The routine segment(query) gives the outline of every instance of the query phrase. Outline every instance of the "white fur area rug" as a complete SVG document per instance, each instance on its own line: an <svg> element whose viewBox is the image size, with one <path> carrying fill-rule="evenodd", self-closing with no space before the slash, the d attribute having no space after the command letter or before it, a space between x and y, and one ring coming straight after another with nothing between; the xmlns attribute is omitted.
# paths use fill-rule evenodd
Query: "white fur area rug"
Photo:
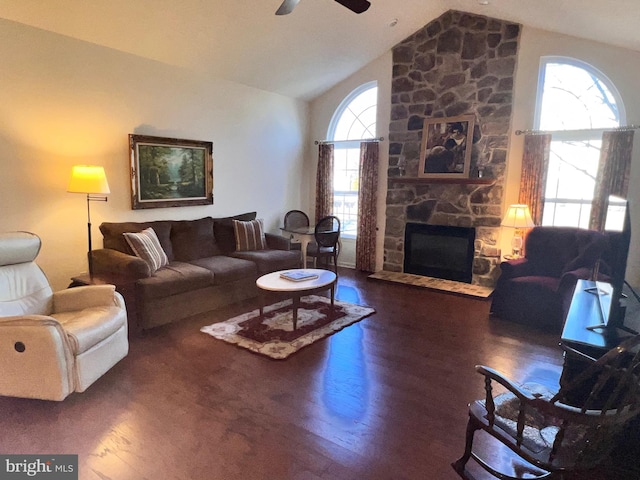
<svg viewBox="0 0 640 480"><path fill-rule="evenodd" d="M274 359L284 359L304 347L311 344L375 313L373 308L357 305L336 300L332 309L329 298L313 295L301 297L298 310L297 329L293 330L292 300L285 300L265 307L262 319L257 309L222 322L202 327L201 331L214 337L239 346Z"/></svg>

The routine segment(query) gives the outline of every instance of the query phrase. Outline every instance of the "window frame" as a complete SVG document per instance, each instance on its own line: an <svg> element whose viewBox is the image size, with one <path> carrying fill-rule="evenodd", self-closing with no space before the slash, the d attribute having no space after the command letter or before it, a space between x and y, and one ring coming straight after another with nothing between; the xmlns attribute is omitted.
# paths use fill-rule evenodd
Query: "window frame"
<svg viewBox="0 0 640 480"><path fill-rule="evenodd" d="M541 130L541 117L547 65L552 64L560 64L567 65L582 69L597 78L599 82L605 85L611 94L618 110L618 126L626 125L626 112L623 100L616 86L606 74L589 63L572 57L551 55L541 57L538 73L538 79L534 117L534 129ZM559 130L545 130L552 135L552 142L580 142L596 140L601 140L604 132L609 131L615 127L607 127L603 128ZM550 198L544 196L544 203L567 204L576 204L585 205L591 201L556 197ZM555 226L555 222L545 222L543 214L543 224Z"/></svg>
<svg viewBox="0 0 640 480"><path fill-rule="evenodd" d="M327 140L334 144L334 158L335 156L335 149L360 149L360 143L369 140L375 140L377 133L377 109L379 102L378 94L376 97L376 132L373 137L362 138L353 140L335 140L337 126L340 121L342 116L354 100L363 93L374 88L378 88L378 81L370 81L362 84L355 88L347 95L343 99L335 110L330 121L327 131ZM341 230L341 237L355 239L357 234L346 233ZM353 191L345 192L336 191L334 186L334 195L337 194L351 193ZM334 172L335 170L335 162L334 164Z"/></svg>

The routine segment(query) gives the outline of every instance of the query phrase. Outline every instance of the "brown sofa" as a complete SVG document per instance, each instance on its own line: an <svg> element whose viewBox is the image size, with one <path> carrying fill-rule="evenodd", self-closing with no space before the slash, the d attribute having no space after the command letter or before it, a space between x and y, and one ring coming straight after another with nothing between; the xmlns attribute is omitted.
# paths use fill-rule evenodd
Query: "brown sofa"
<svg viewBox="0 0 640 480"><path fill-rule="evenodd" d="M256 211L232 217L218 218L207 217L195 220L107 223L102 223L99 228L103 235L103 249L93 251L94 274L106 278L118 278L114 283L123 285L122 291L129 310L135 312L136 329L148 329L255 296L258 292L255 282L260 275L281 269L298 268L301 262L300 252L289 250L289 240L285 237L265 233L268 248L264 250L236 252L232 219L246 221L255 219ZM149 265L143 260L135 256L123 236L123 232L139 232L149 227L153 228L170 263L152 274Z"/></svg>

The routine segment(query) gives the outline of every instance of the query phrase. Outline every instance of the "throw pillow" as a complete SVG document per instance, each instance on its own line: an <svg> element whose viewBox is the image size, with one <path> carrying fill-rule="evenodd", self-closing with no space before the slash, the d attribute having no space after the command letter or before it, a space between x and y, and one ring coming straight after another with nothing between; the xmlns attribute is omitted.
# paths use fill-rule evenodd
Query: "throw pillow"
<svg viewBox="0 0 640 480"><path fill-rule="evenodd" d="M233 224L233 220L244 221L256 220L257 212L248 212L230 217L218 218L214 218L214 235L216 243L220 248L223 254L227 255L235 251L235 236Z"/></svg>
<svg viewBox="0 0 640 480"><path fill-rule="evenodd" d="M152 274L162 267L168 265L168 258L161 245L153 228L148 228L138 233L123 233L125 239L135 254L137 256L147 262L151 270Z"/></svg>
<svg viewBox="0 0 640 480"><path fill-rule="evenodd" d="M263 250L267 249L266 240L264 233L263 220L258 218L257 220L247 221L243 221L233 220L233 224L236 241L236 251L246 251Z"/></svg>
<svg viewBox="0 0 640 480"><path fill-rule="evenodd" d="M173 251L170 236L173 221L167 221L137 222L120 222L116 223L106 222L101 223L99 228L103 236L103 247L116 250L129 255L135 255L124 237L123 233L136 233L148 228L152 228L159 240L161 245L169 260L173 260Z"/></svg>

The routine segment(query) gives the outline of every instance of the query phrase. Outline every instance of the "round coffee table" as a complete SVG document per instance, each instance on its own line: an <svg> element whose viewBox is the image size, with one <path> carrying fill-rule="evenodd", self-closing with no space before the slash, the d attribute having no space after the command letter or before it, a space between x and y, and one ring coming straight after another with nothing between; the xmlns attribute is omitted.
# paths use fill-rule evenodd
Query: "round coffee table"
<svg viewBox="0 0 640 480"><path fill-rule="evenodd" d="M261 292L260 299L260 316L263 316L265 297L266 292L274 292L282 294L292 298L293 302L292 310L293 312L293 325L294 331L297 327L297 310L299 306L301 296L324 290L330 289L331 295L331 307L334 307L335 286L337 277L335 273L331 271L322 269L290 269L270 273L262 276L256 280L256 284L259 288ZM303 272L312 274L318 277L300 281L294 281L283 278L280 275L286 272Z"/></svg>

